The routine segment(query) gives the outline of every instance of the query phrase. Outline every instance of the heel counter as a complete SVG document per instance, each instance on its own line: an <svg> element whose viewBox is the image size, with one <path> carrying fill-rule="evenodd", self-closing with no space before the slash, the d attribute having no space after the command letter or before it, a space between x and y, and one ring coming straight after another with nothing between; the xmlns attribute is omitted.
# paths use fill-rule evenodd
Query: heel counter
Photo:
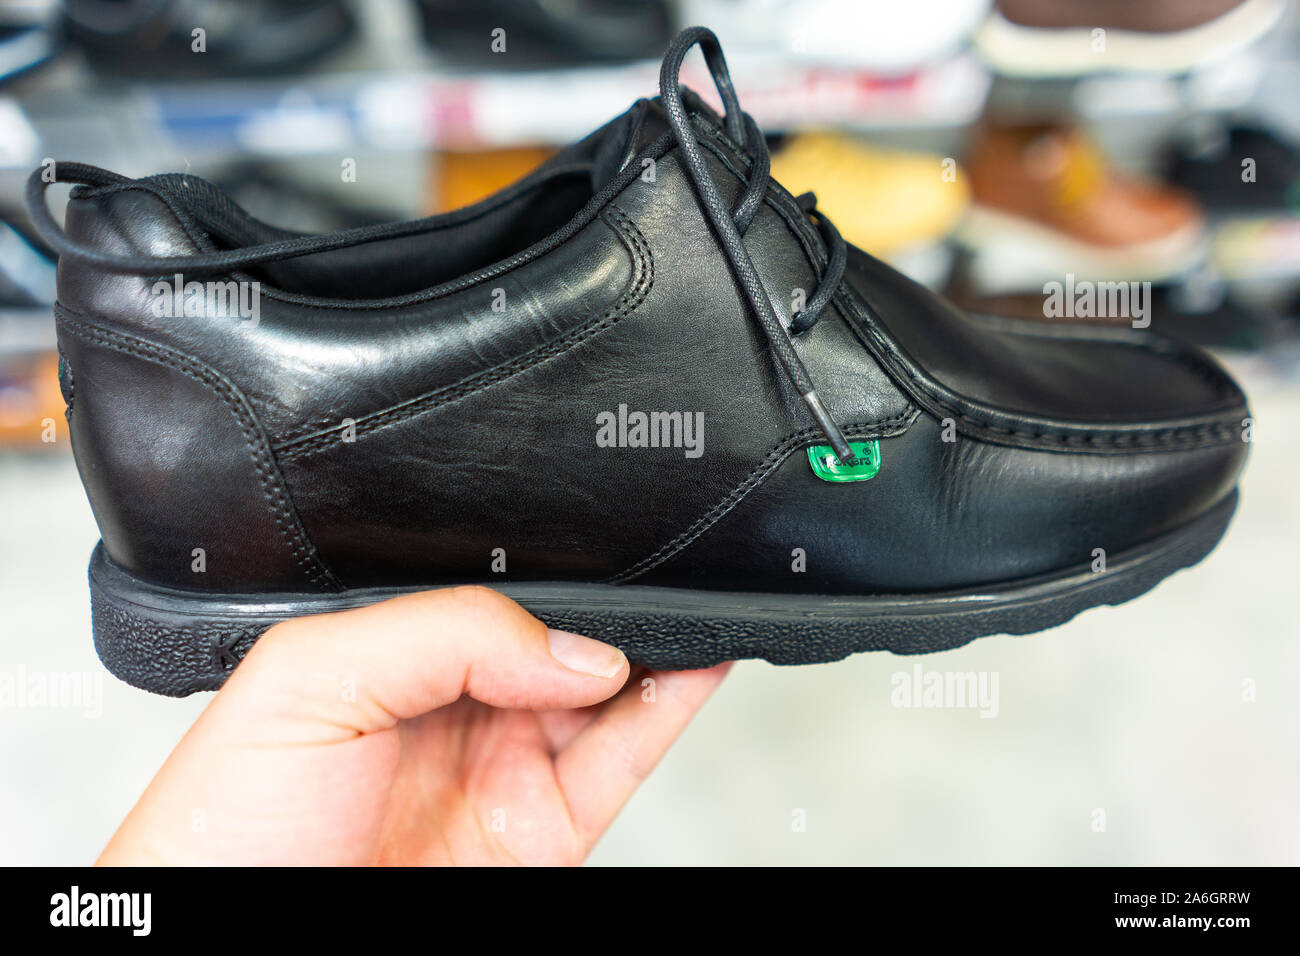
<svg viewBox="0 0 1300 956"><path fill-rule="evenodd" d="M265 434L244 397L221 374L176 351L90 322L62 307L55 309L60 351L70 387L68 417L75 459L109 557L124 569L160 585L244 593L277 590L336 590L339 586L320 559L297 517Z"/></svg>
<svg viewBox="0 0 1300 956"><path fill-rule="evenodd" d="M64 228L70 239L103 252L121 255L189 255L201 250L196 235L180 221L174 209L155 192L139 186L93 190L75 189L66 207ZM75 313L102 317L112 323L145 330L152 328L149 291L156 280L140 276L111 273L63 255L57 268L57 300Z"/></svg>

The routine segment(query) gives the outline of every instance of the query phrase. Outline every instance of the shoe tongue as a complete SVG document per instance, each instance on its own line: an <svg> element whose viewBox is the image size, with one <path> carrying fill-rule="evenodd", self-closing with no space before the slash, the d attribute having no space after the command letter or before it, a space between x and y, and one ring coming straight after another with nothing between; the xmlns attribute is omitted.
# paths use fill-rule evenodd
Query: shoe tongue
<svg viewBox="0 0 1300 956"><path fill-rule="evenodd" d="M608 125L605 135L596 148L592 177L593 188L599 191L645 148L671 129L665 110L659 97L640 100L626 113ZM683 101L688 115L700 117L721 129L721 119L699 96L689 89L682 89Z"/></svg>

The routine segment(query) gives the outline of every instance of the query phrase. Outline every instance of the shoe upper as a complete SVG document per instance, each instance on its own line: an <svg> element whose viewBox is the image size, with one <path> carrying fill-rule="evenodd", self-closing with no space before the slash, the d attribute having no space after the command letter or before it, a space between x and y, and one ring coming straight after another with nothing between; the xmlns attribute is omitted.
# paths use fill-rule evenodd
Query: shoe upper
<svg viewBox="0 0 1300 956"><path fill-rule="evenodd" d="M807 450L829 441L756 320L660 101L645 100L513 186L471 207L403 226L387 238L214 275L130 275L66 253L60 265L57 319L74 452L110 558L155 584L245 592L532 579L603 581L726 589L866 594L951 588L1011 580L1088 564L1096 547L1114 554L1180 527L1229 495L1244 461L1245 396L1205 353L1134 330L1032 325L970 316L851 246L840 282L812 327L787 337L827 413L849 441L879 439L883 467L870 481L832 483L813 474ZM209 184L188 175L106 180L73 191L65 224L71 244L122 257L198 256L299 238L252 219ZM834 245L806 202L770 181L744 233L744 248L780 321L787 326L833 269ZM691 131L722 200L733 209L762 163L698 97L685 96ZM229 295L175 295L191 281L256 290L256 319L243 316ZM636 413L656 416L647 437ZM807 571L791 571L798 548Z"/></svg>

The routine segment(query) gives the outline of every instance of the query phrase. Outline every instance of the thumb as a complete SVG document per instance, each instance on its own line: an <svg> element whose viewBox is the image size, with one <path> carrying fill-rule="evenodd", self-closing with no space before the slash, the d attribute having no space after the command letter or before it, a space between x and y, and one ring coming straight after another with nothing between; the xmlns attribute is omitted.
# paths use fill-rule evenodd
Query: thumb
<svg viewBox="0 0 1300 956"><path fill-rule="evenodd" d="M323 727L351 734L375 732L446 705L465 695L499 708L546 710L586 707L612 697L628 679L628 662L618 648L577 635L551 630L515 602L490 588L471 586L435 590L402 596L358 609L295 619L273 627L255 644L211 706L235 707L247 723L288 718L315 740Z"/></svg>

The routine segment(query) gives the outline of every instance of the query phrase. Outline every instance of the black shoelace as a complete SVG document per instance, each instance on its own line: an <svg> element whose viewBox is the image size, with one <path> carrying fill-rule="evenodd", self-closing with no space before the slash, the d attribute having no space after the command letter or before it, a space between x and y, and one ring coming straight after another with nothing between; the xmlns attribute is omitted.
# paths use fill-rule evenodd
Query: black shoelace
<svg viewBox="0 0 1300 956"><path fill-rule="evenodd" d="M678 34L665 54L660 73L660 96L689 175L746 300L761 325L775 356L843 464L856 461L848 442L819 399L808 372L798 356L749 255L742 238L765 197L770 178L770 157L764 140L752 118L741 110L717 36L705 27L691 27ZM698 43L724 105L723 121L728 136L752 157L749 179L734 210L729 210L710 172L682 101L679 73L686 53ZM826 217L818 214L820 229L831 253L828 264L810 301L791 319L791 330L797 332L811 328L838 289L846 267L847 253L844 241ZM801 208L810 213L816 201L808 194L800 198Z"/></svg>
<svg viewBox="0 0 1300 956"><path fill-rule="evenodd" d="M759 277L742 238L764 200L770 180L770 157L763 136L750 116L741 110L717 36L705 27L691 27L678 34L666 52L660 74L661 99L687 171L747 303L759 321L774 355L842 463L855 462L850 446L820 400L807 370L793 347L791 336L812 327L838 290L848 261L845 243L830 221L817 211L817 224L829 251L829 261L813 295L804 308L792 316L788 333ZM151 277L178 272L197 274L242 270L248 267L419 234L428 228L428 220L379 224L318 236L301 236L234 249L164 257L113 254L73 241L53 219L43 195L54 181L100 188L133 182L127 178L86 164L60 162L34 170L26 186L26 204L35 230L54 251L110 272ZM683 104L679 74L685 56L694 45L699 45L725 107L723 121L727 135L751 158L749 178L734 210L728 208L706 164L704 153ZM816 198L807 193L797 199L801 210L812 216Z"/></svg>

